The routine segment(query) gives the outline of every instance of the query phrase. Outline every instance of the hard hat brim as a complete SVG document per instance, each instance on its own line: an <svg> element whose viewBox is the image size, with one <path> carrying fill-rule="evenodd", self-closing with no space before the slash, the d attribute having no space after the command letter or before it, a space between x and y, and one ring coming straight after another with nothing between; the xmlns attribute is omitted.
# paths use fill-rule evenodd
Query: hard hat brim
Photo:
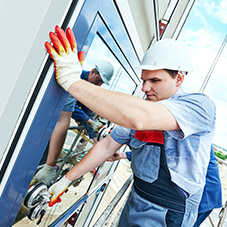
<svg viewBox="0 0 227 227"><path fill-rule="evenodd" d="M105 84L109 86L110 85L109 81L105 79L102 75L100 75L102 80Z"/></svg>
<svg viewBox="0 0 227 227"><path fill-rule="evenodd" d="M135 69L148 70L159 70L164 68L162 68L149 65L140 65L136 67L135 68Z"/></svg>

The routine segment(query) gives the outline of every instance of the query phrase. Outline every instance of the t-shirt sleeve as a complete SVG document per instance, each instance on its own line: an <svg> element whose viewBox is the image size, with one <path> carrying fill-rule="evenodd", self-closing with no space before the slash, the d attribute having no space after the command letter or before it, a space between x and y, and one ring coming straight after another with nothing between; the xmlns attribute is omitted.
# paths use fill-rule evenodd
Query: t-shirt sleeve
<svg viewBox="0 0 227 227"><path fill-rule="evenodd" d="M209 99L206 95L198 93L192 94L186 94L176 98L165 100L159 102L165 105L172 114L176 120L181 130L173 131L166 131L170 134L175 138L182 139L190 135L197 134L202 134L209 133L213 128L215 120L215 114L216 112L214 103Z"/></svg>
<svg viewBox="0 0 227 227"><path fill-rule="evenodd" d="M126 154L127 159L130 161L131 161L132 151L127 151L129 152L125 152Z"/></svg>
<svg viewBox="0 0 227 227"><path fill-rule="evenodd" d="M121 144L128 144L130 140L130 137L131 129L125 128L126 127L116 126L110 134L113 139L117 142Z"/></svg>

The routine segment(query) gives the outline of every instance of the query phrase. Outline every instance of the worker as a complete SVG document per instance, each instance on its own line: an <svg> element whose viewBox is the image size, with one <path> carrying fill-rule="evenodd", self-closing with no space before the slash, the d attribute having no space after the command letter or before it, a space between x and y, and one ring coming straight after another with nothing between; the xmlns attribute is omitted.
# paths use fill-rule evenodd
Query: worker
<svg viewBox="0 0 227 227"><path fill-rule="evenodd" d="M69 94L67 98L66 103L62 112L55 127L50 140L48 154L46 162L43 167L36 173L32 180L30 186L38 182L42 182L49 187L53 181L56 174L56 164L59 156L62 150L66 136L69 126L71 117L79 123L84 125L87 130L89 136L96 144L97 140L97 131L102 125L102 123L93 120L92 115L93 117L94 113L81 103ZM80 76L80 78L89 82L95 85L100 86L104 83L108 85L113 75L114 69L112 65L109 61L99 61L91 71L87 71L83 70Z"/></svg>
<svg viewBox="0 0 227 227"><path fill-rule="evenodd" d="M141 78L143 82L142 89L146 96L146 100L119 92L110 91L80 80L81 66L77 58L76 41L72 30L68 27L65 33L60 27L56 26L55 33L50 32L50 36L53 46L47 41L45 47L54 61L56 78L57 82L74 97L98 115L118 125L110 134L94 145L84 158L76 165L60 180L50 187L49 191L52 195L49 205L57 203L60 197L73 181L101 164L110 157L126 143L133 150L131 163L134 179L131 192L122 212L118 226L193 226L196 220L200 201L205 183L205 178L210 156L211 143L214 133L216 112L214 103L205 94L197 93L184 93L181 88L186 72L192 71L192 60L189 52L184 44L172 39L165 39L158 41L148 49L139 67L142 71Z"/></svg>
<svg viewBox="0 0 227 227"><path fill-rule="evenodd" d="M102 125L102 123L92 120L95 115L95 113L93 112L88 108L84 105L78 101L77 100L74 110L72 114L72 118L77 122L79 122L79 124L84 125L88 134L90 139L92 139L96 144L97 140L97 131ZM113 75L114 71L112 64L107 61L99 61L91 72L83 70L81 77L96 85L100 86L104 83L108 86L110 85L110 81ZM89 74L94 75L96 76L89 76Z"/></svg>
<svg viewBox="0 0 227 227"><path fill-rule="evenodd" d="M221 183L219 175L219 170L216 158L214 153L213 146L211 146L210 153L210 159L206 175L206 180L203 192L202 199L201 199L198 211L198 216L196 222L193 227L199 227L202 223L210 214L215 208L221 208L222 206L222 190ZM109 161L115 161L123 159L127 159L127 160L131 161L132 154L131 150L126 152L117 152L111 157L106 160Z"/></svg>
<svg viewBox="0 0 227 227"><path fill-rule="evenodd" d="M88 134L89 138L93 140L94 144L95 143L97 142L97 131L102 125L103 124L99 122L94 120L95 113L93 112L84 105L78 101L76 101L75 105L71 118L72 118L78 123L84 126ZM100 86L104 83L108 86L110 85L110 82L114 73L114 69L112 64L110 62L106 61L99 61L91 71L87 71L83 70L81 76L82 79L86 80L95 85Z"/></svg>

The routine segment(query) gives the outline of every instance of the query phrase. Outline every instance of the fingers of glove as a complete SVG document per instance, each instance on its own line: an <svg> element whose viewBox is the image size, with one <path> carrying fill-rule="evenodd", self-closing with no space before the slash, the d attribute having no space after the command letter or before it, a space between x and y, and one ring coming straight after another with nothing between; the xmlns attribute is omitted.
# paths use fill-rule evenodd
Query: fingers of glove
<svg viewBox="0 0 227 227"><path fill-rule="evenodd" d="M73 32L71 28L68 27L66 30L66 36L70 44L71 48L74 53L77 53L77 46L75 37Z"/></svg>
<svg viewBox="0 0 227 227"><path fill-rule="evenodd" d="M57 35L57 36L61 43L66 53L68 54L70 50L70 44L63 29L58 26L55 27L55 32Z"/></svg>
<svg viewBox="0 0 227 227"><path fill-rule="evenodd" d="M41 180L39 174L40 176L40 172L42 169L36 173L33 178L29 186L30 187L36 183L40 182Z"/></svg>
<svg viewBox="0 0 227 227"><path fill-rule="evenodd" d="M45 42L45 47L47 51L53 60L57 59L59 56L55 49L49 42Z"/></svg>
<svg viewBox="0 0 227 227"><path fill-rule="evenodd" d="M81 65L83 65L84 61L84 51L80 51L78 54L78 58Z"/></svg>
<svg viewBox="0 0 227 227"><path fill-rule="evenodd" d="M59 54L60 55L64 54L66 52L62 43L58 36L59 35L54 34L56 33L50 32L49 35L50 38L53 44L53 45Z"/></svg>
<svg viewBox="0 0 227 227"><path fill-rule="evenodd" d="M55 204L61 202L61 198L60 197L66 190L67 189L64 190L59 194L56 196L52 195L51 199L49 203L49 207L51 207ZM52 192L51 194L53 194Z"/></svg>
<svg viewBox="0 0 227 227"><path fill-rule="evenodd" d="M35 184L36 183L38 182L34 179L32 179L31 184L30 182L29 188Z"/></svg>

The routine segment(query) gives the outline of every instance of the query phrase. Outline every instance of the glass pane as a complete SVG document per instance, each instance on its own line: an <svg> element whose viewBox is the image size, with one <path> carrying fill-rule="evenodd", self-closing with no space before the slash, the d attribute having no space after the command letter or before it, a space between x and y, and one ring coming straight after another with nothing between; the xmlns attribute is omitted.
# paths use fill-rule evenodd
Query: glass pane
<svg viewBox="0 0 227 227"><path fill-rule="evenodd" d="M93 68L94 68L96 62L103 61L101 60L106 60L108 61L113 65L114 69L114 74L111 80L110 85L110 86L105 85L107 84L102 84L102 87L108 89L116 91L120 91L124 93L131 94L132 94L136 87L136 83L133 81L129 75L124 69L119 62L113 55L108 48L103 42L100 37L96 34L91 46L90 47L86 56L86 58L83 67L85 70L89 70Z"/></svg>
<svg viewBox="0 0 227 227"><path fill-rule="evenodd" d="M71 118L70 128L68 129L66 139L57 162L57 168L54 182L62 177L75 165L81 161L87 152L91 149L94 144L94 142L89 136L87 131L81 123L82 122L76 122ZM107 60L114 66L114 73L109 86L102 84L101 86L107 89L124 92L131 95L136 88L136 84L109 49L103 42L101 38L96 34L88 51L82 68L87 71L91 71L95 66L95 64L102 60ZM96 189L99 184L106 180L108 176L117 166L117 162L106 162L98 168L89 172L80 178L73 182L69 189L69 191L62 196L62 202L57 205L58 211L50 215L52 208L46 208L47 214L43 218L43 223L46 222L50 223L82 197L89 189L89 193ZM93 196L90 200L92 205L95 197ZM103 125L107 122L105 119L100 119L102 120ZM44 156L48 155L48 149L47 149ZM44 166L40 164L38 169L40 169ZM22 224L24 220L21 220L18 224ZM83 214L84 218L87 214L86 212ZM23 216L26 215L24 211ZM81 217L81 222L83 222ZM44 159L43 163L45 163ZM26 207L25 210L27 212Z"/></svg>

